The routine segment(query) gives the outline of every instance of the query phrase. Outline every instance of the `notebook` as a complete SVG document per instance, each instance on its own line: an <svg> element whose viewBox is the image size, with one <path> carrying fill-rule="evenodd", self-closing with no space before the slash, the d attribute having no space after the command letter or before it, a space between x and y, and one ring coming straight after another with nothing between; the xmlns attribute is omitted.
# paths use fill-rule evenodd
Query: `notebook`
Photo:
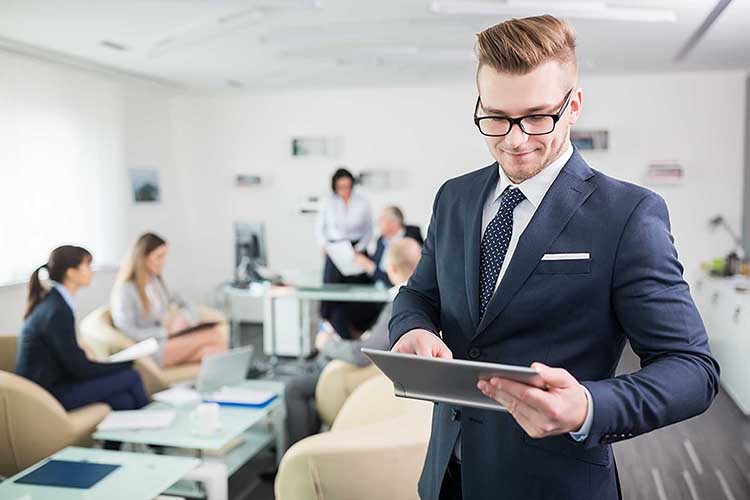
<svg viewBox="0 0 750 500"><path fill-rule="evenodd" d="M31 472L15 480L14 483L69 488L87 489L92 487L121 465L85 462L56 460L49 460L48 462Z"/></svg>
<svg viewBox="0 0 750 500"><path fill-rule="evenodd" d="M201 322L191 326L185 328L177 332L172 333L170 337L175 337L184 335L215 327L220 322L216 321L210 321L206 322Z"/></svg>

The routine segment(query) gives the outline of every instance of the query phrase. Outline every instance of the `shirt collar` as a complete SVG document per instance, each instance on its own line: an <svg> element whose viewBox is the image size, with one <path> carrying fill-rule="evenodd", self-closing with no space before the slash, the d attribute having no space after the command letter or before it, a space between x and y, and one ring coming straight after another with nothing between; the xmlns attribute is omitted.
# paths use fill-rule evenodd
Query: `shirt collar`
<svg viewBox="0 0 750 500"><path fill-rule="evenodd" d="M500 165L498 165L499 175L499 180L495 192L495 196L493 202L499 198L508 186L514 186L521 190L525 197L534 207L534 209L538 208L546 193L562 169L571 157L573 153L573 147L569 141L567 147L560 157L542 170L541 172L519 184L515 184L509 179Z"/></svg>
<svg viewBox="0 0 750 500"><path fill-rule="evenodd" d="M392 242L398 241L404 238L406 234L406 229L402 228L399 232L390 238L383 238L386 243L386 244L390 244Z"/></svg>
<svg viewBox="0 0 750 500"><path fill-rule="evenodd" d="M72 311L75 311L75 302L73 297L65 286L55 281L51 281L53 289L57 290Z"/></svg>

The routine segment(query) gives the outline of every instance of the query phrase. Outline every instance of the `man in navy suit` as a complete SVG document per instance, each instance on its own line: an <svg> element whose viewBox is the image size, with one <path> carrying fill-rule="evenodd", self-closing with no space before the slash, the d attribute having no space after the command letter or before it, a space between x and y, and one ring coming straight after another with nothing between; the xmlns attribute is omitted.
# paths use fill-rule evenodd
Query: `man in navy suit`
<svg viewBox="0 0 750 500"><path fill-rule="evenodd" d="M355 255L356 262L362 266L371 278L373 283L381 283L387 287L393 286L388 277L387 270L387 251L391 244L403 238L412 238L422 245L423 241L421 232L417 226L405 225L403 212L398 206L389 206L384 208L378 219L378 228L380 235L377 241L375 251L371 256L361 253Z"/></svg>
<svg viewBox="0 0 750 500"><path fill-rule="evenodd" d="M547 384L546 391L499 378L477 383L477 389L506 406L508 413L438 403L434 407L431 438L418 489L422 499L509 500L611 500L621 497L611 444L691 417L706 410L717 392L719 369L708 348L706 331L688 290L674 245L665 201L653 192L609 177L589 167L570 142L569 128L578 120L582 107L582 91L578 86L574 30L569 24L550 16L505 21L478 34L478 96L474 119L497 163L448 181L437 192L422 257L417 269L394 302L390 333L393 351L418 355L535 366ZM641 369L631 375L613 376L626 340L641 359Z"/></svg>

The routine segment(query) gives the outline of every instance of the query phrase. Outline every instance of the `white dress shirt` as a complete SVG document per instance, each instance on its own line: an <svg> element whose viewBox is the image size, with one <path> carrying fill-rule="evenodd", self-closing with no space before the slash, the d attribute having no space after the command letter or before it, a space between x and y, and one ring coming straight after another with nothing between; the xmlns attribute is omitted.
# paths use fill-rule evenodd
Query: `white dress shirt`
<svg viewBox="0 0 750 500"><path fill-rule="evenodd" d="M514 184L507 176L501 166L498 166L499 176L497 185L485 202L482 215L482 238L487 227L497 213L500 206L500 197L507 187L521 190L525 197L515 208L513 212L513 227L511 237L504 261L497 280L495 290L499 287L517 246L520 237L528 225L547 192L573 153L572 146L569 142L566 150L560 157L534 176L518 184ZM580 430L569 434L577 441L584 441L589 433L593 418L593 405L591 396L584 386L588 403L588 414ZM454 453L460 461L460 433L454 449Z"/></svg>
<svg viewBox="0 0 750 500"><path fill-rule="evenodd" d="M66 287L60 283L53 280L50 280L52 288L58 291L64 300L71 310L75 315L76 309L76 305L74 299L72 295Z"/></svg>
<svg viewBox="0 0 750 500"><path fill-rule="evenodd" d="M372 237L373 231L373 221L370 206L366 198L354 190L347 204L340 196L333 194L326 198L316 220L316 238L320 246L324 247L327 243L341 240L358 241L355 247L356 251L364 251Z"/></svg>

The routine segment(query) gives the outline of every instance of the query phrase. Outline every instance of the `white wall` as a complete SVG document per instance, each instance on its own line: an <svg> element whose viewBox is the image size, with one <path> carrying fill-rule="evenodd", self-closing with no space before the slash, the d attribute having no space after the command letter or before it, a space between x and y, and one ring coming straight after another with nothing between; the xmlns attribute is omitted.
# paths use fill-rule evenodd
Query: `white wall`
<svg viewBox="0 0 750 500"><path fill-rule="evenodd" d="M312 237L313 218L296 215L296 207L307 195L327 193L330 175L337 164L347 164L355 170L381 168L398 172L402 181L387 192L368 193L376 210L390 202L403 206L408 220L426 227L434 192L445 179L487 165L492 161L471 120L476 94L472 83L450 85L383 88L356 88L322 91L213 96L178 96L173 103L175 159L188 200L186 211L195 266L191 271L195 289L207 291L214 284L232 275L232 221L262 219L267 225L270 264L277 269L320 269L322 257ZM602 127L610 130L610 151L585 155L589 163L607 174L641 184L648 163L655 160L674 160L685 166L685 183L678 186L651 186L664 196L670 208L676 243L688 273L696 269L700 261L728 252L732 242L725 235L708 231L707 219L720 212L738 229L740 224L743 165L744 102L743 71L625 76L592 76L583 79L584 109L579 128ZM342 136L345 150L339 159L302 159L290 157L291 136ZM261 173L265 180L261 187L240 188L232 185L235 173Z"/></svg>
<svg viewBox="0 0 750 500"><path fill-rule="evenodd" d="M96 264L104 264L108 269L98 275L90 289L82 291L79 302L79 316L106 302L114 277L113 266L119 263L128 246L138 233L150 229L160 232L178 248L184 248L185 228L183 205L174 167L169 98L175 91L146 82L108 76L0 52L0 103L5 119L0 120L0 184L2 214L0 218L0 256L5 262L18 260L18 252L30 253L29 263L17 265L17 272L26 277L32 269L23 267L43 264L52 247L66 243L82 244L92 250ZM127 170L129 166L157 167L161 172L162 204L136 206L132 203ZM12 285L0 284L0 332L16 332L20 329L26 290L23 284ZM175 252L168 278L178 287L186 285L185 274L174 271L184 268L189 256Z"/></svg>

